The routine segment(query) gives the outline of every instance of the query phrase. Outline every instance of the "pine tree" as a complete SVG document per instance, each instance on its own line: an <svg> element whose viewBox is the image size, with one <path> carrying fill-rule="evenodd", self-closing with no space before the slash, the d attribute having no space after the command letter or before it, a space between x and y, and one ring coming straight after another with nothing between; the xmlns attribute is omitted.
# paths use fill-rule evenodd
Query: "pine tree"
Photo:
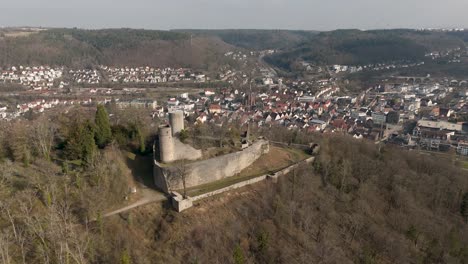
<svg viewBox="0 0 468 264"><path fill-rule="evenodd" d="M80 160L87 164L91 163L96 151L96 146L94 137L95 133L93 124L88 120L88 121L81 123L74 124L67 139L65 151L66 155L66 159L71 160Z"/></svg>
<svg viewBox="0 0 468 264"><path fill-rule="evenodd" d="M96 145L94 137L95 135L95 130L93 124L88 120L84 125L83 133L82 138L82 161L86 162L85 163L85 164L89 164L93 161L96 150Z"/></svg>
<svg viewBox="0 0 468 264"><path fill-rule="evenodd" d="M103 105L98 105L95 117L95 123L96 127L95 132L95 136L96 144L101 148L105 147L106 145L110 143L112 137L112 133L110 124L107 111Z"/></svg>
<svg viewBox="0 0 468 264"><path fill-rule="evenodd" d="M77 160L82 158L82 136L84 128L84 124L80 122L78 123L72 123L71 130L70 128L69 133L67 136L65 149L66 157L67 160Z"/></svg>
<svg viewBox="0 0 468 264"><path fill-rule="evenodd" d="M463 197L460 209L460 212L466 223L467 222L468 224L468 192L466 192Z"/></svg>

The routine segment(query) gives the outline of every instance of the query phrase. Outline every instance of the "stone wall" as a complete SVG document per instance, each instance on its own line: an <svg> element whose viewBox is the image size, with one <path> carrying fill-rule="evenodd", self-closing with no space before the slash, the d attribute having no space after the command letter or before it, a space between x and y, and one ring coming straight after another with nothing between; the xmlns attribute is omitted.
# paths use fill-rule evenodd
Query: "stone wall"
<svg viewBox="0 0 468 264"><path fill-rule="evenodd" d="M194 148L191 146L187 144L182 143L179 139L175 138L173 138L175 160L197 160L202 158L202 151Z"/></svg>
<svg viewBox="0 0 468 264"><path fill-rule="evenodd" d="M205 199L212 196L217 195L222 193L240 188L260 182L266 180L268 177L268 175L263 175L254 178L237 183L231 185L227 187L210 192L200 195L192 197L189 198L192 202L192 203L199 200Z"/></svg>
<svg viewBox="0 0 468 264"><path fill-rule="evenodd" d="M170 192L172 190L179 190L183 189L183 178L185 178L185 183L187 188L201 185L209 183L233 176L237 174L254 163L259 158L264 154L269 153L269 141L261 140L254 143L249 147L241 151L209 159L186 164L177 163L169 167L164 167L155 161L154 167L154 180L157 187L166 192Z"/></svg>
<svg viewBox="0 0 468 264"><path fill-rule="evenodd" d="M165 175L166 172L162 165L154 159L153 170L153 178L155 186L159 189L165 193L169 193L169 191L167 181Z"/></svg>
<svg viewBox="0 0 468 264"><path fill-rule="evenodd" d="M244 187L250 185L269 179L276 183L278 178L291 172L295 169L302 165L306 164L310 164L314 162L315 157L310 157L310 158L290 166L273 174L267 174L250 179L237 183L231 185L217 190L196 196L184 199L180 194L176 193L173 194L172 203L175 210L179 212L183 211L193 206L193 202L224 193L225 192L233 190Z"/></svg>

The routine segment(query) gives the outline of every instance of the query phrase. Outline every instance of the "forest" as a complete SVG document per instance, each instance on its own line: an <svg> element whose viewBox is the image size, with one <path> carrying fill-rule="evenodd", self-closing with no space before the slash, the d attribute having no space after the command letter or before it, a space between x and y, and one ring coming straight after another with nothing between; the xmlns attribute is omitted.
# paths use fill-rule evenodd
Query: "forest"
<svg viewBox="0 0 468 264"><path fill-rule="evenodd" d="M0 65L7 66L22 64L29 65L67 66L73 68L92 68L99 64L119 66L188 67L200 70L217 70L221 66L235 64L224 56L225 52L240 50L257 50L273 49L279 52L265 58L266 62L284 71L293 71L296 63L304 60L316 65L329 65L336 64L359 65L400 61L423 61L425 53L465 47L466 33L430 32L400 29L392 30L338 30L326 32L291 30L180 30L165 31L128 29L110 29L94 30L72 29L48 29L11 38L11 33L0 31Z"/></svg>
<svg viewBox="0 0 468 264"><path fill-rule="evenodd" d="M411 30L373 30L369 31L351 30L335 30L337 31L323 32L317 34L309 40L301 43L292 48L282 50L282 52L265 58L267 62L277 67L287 70L292 70L291 66L298 60L304 60L319 65L323 64L330 65L334 64L355 65L362 65L400 61L423 61L425 53L437 50L446 50L459 47L465 48L465 41L460 37L439 32L422 32Z"/></svg>
<svg viewBox="0 0 468 264"><path fill-rule="evenodd" d="M223 62L224 53L234 48L214 37L196 37L191 41L189 34L177 32L150 30L126 29L110 29L94 30L72 29L49 29L19 37L9 37L0 35L0 65L4 66L19 65L36 65L65 66L73 68L89 68L102 64L116 66L142 66L165 67L189 67L197 69L208 69L212 67L216 67Z"/></svg>

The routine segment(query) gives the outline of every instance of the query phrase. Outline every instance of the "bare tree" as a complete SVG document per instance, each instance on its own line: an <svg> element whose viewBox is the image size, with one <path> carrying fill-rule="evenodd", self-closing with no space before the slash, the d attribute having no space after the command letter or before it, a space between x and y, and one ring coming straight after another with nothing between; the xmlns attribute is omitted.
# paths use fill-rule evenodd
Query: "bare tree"
<svg viewBox="0 0 468 264"><path fill-rule="evenodd" d="M341 170L342 168L341 175L341 176L339 188L340 194L343 190L343 189L346 185L346 181L348 177L352 170L351 166L351 162L347 159L345 159L342 161Z"/></svg>
<svg viewBox="0 0 468 264"><path fill-rule="evenodd" d="M50 122L51 121L44 116L35 123L34 128L34 139L33 143L38 152L45 160L50 160L51 149L52 149L54 143L54 139L57 129L57 127Z"/></svg>
<svg viewBox="0 0 468 264"><path fill-rule="evenodd" d="M24 227L23 229L21 225L17 225L17 221L16 220L17 216L14 215L11 209L12 208L11 201L12 200L6 200L8 201L4 201L0 202L0 210L7 219L10 224L10 228L5 230L11 230L11 231L13 235L11 239L14 243L15 245L19 247L22 259L22 263L26 263L26 251L25 247L26 239Z"/></svg>
<svg viewBox="0 0 468 264"><path fill-rule="evenodd" d="M183 197L186 198L187 196L187 179L190 174L190 169L186 160L183 160L179 162L173 167L173 172L171 175L171 182L175 183L176 187L179 184L177 183L182 182L183 190Z"/></svg>
<svg viewBox="0 0 468 264"><path fill-rule="evenodd" d="M48 221L44 217L40 217L34 214L34 210L35 198L36 194L32 192L23 192L23 199L19 203L20 212L23 217L23 222L27 228L29 237L38 241L37 248L38 253L43 263L51 263L51 256L49 252L49 242L47 238L46 225L47 227Z"/></svg>
<svg viewBox="0 0 468 264"><path fill-rule="evenodd" d="M0 232L0 257L1 263L3 263L7 264L12 263L10 257L10 253L9 253L11 241L11 234L7 232L3 231L4 232Z"/></svg>
<svg viewBox="0 0 468 264"><path fill-rule="evenodd" d="M28 165L31 153L30 148L30 139L27 126L21 123L14 123L9 129L7 133L7 137L9 138L8 142L8 147L12 155L13 161L21 161Z"/></svg>

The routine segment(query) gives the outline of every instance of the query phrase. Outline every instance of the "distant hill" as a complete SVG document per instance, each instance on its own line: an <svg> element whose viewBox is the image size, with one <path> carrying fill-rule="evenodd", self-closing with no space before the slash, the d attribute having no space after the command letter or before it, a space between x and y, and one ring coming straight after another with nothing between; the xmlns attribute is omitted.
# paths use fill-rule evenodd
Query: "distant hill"
<svg viewBox="0 0 468 264"><path fill-rule="evenodd" d="M290 48L309 40L319 33L315 31L285 30L266 30L244 29L214 30L202 30L181 29L174 32L183 32L197 35L208 36L215 36L232 45L248 49L258 50Z"/></svg>
<svg viewBox="0 0 468 264"><path fill-rule="evenodd" d="M122 29L88 30L72 29L52 29L26 34L19 34L15 36L10 32L0 33L0 65L7 65L19 64L34 65L40 64L85 67L100 64L138 66L139 65L204 68L215 67L224 60L224 53L235 48L225 43L218 38L209 36L201 37L196 37L191 41L189 34L177 32L146 30Z"/></svg>
<svg viewBox="0 0 468 264"><path fill-rule="evenodd" d="M403 60L408 61L423 60L426 52L438 50L452 49L458 47L464 47L464 41L459 37L441 32L428 32L427 31L403 30L377 30L371 31L349 30L339 30L328 32L323 32L316 35L310 40L300 44L293 48L266 58L266 61L275 66L285 69L291 69L292 64L296 61L301 60L309 61L318 64L337 64L360 65L372 63L378 63Z"/></svg>
<svg viewBox="0 0 468 264"><path fill-rule="evenodd" d="M61 65L73 67L91 67L97 64L136 66L147 65L157 67L187 67L210 70L229 63L235 65L237 64L223 54L238 49L257 50L274 49L280 51L264 60L272 65L287 70L292 70L294 64L303 60L318 64L339 64L358 65L402 60L411 61L423 60L426 52L451 49L458 47L465 47L465 43L468 39L468 33L462 32L455 33L420 31L399 29L366 31L354 30L339 30L327 32L282 30L177 30L169 31L122 29L87 30L75 29L11 29L0 29L0 66L23 64L28 65Z"/></svg>

